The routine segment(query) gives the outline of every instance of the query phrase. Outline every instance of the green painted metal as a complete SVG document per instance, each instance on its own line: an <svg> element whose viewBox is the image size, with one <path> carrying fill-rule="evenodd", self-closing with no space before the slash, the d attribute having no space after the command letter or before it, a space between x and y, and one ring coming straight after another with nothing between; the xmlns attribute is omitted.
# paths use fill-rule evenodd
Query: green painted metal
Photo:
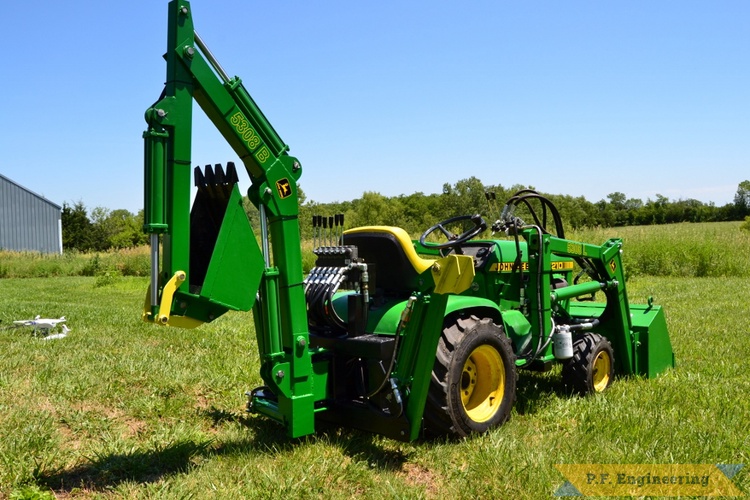
<svg viewBox="0 0 750 500"><path fill-rule="evenodd" d="M551 292L551 298L553 303L558 303L562 301L594 293L602 289L606 285L599 282L592 281L579 284L580 285L571 285L555 291Z"/></svg>
<svg viewBox="0 0 750 500"><path fill-rule="evenodd" d="M236 184L225 209L222 223L202 287L200 291L200 296L215 303L225 305L229 309L249 311L255 302L255 294L247 293L248 290L257 290L262 276L263 268L263 258L242 203L242 197ZM238 248L244 250L238 253Z"/></svg>
<svg viewBox="0 0 750 500"><path fill-rule="evenodd" d="M515 352L522 352L528 341L531 333L531 325L525 315L520 310L507 310L502 312L502 322L506 335L510 338L514 345Z"/></svg>
<svg viewBox="0 0 750 500"><path fill-rule="evenodd" d="M650 378L654 377L666 370L675 366L676 362L668 332L665 316L661 307L652 305L631 305L633 323L636 365L635 373Z"/></svg>
<svg viewBox="0 0 750 500"><path fill-rule="evenodd" d="M398 353L397 364L392 377L400 382L402 397L406 397L406 417L410 424L408 440L416 440L420 435L422 418L427 398L436 351L443 325L443 320L448 299L448 295L433 294L429 295L417 294L410 319L403 334L403 346Z"/></svg>
<svg viewBox="0 0 750 500"><path fill-rule="evenodd" d="M320 376L313 372L309 349L302 348L309 343L304 295L297 196L297 183L302 171L299 161L287 154L288 149L237 78L228 78L195 32L190 2L173 0L168 7L167 79L162 97L145 112L148 129L145 133L145 232L160 235L163 248L157 287L159 291L174 274L180 271L187 273L187 279L175 295L171 315L193 318L199 321L211 321L230 308L248 309L258 290L260 305L254 305L265 382L278 394L278 408L271 412L287 425L289 436L296 437L314 432L314 390L313 377ZM190 215L192 106L194 99L241 159L251 180L249 198L257 206L262 204L268 215L268 228L272 245L270 255L261 257L254 235L234 207L227 211L199 295L189 289L191 261L190 246L191 225ZM158 304L151 303L146 318L154 318ZM265 257L270 265L262 264Z"/></svg>
<svg viewBox="0 0 750 500"><path fill-rule="evenodd" d="M145 153L144 162L145 166L144 187L145 185L144 208L144 229L146 233L157 234L165 232L168 228L166 220L165 194L165 167L167 151L167 140L169 136L162 128L151 128L144 133Z"/></svg>
<svg viewBox="0 0 750 500"><path fill-rule="evenodd" d="M628 337L632 340L630 344L625 346L631 349L633 364L630 370L619 368L627 373L653 378L668 369L677 366L669 335L664 312L661 306L650 304L631 304L630 309L632 316L632 334ZM572 315L582 317L601 316L605 311L605 303L582 302L572 305L570 311ZM598 332L614 341L613 335L603 328L599 328Z"/></svg>
<svg viewBox="0 0 750 500"><path fill-rule="evenodd" d="M529 295L531 315L529 315L535 342L546 335L551 330L551 314L553 306L569 299L602 290L606 297L606 302L602 304L583 303L567 307L571 316L584 318L595 317L601 322L593 330L608 338L614 348L617 371L623 374L640 374L653 377L674 365L674 358L663 314L657 306L649 307L650 313L639 316L639 324L635 326L626 288L626 282L621 257L622 240L610 239L601 246L558 238L547 234L540 237L532 228L523 232L529 247L529 269L540 269L540 273L531 273L529 288L538 292ZM607 276L608 280L601 282L587 282L555 290L551 290L551 264L555 257L587 257L601 276ZM551 359L551 348L540 357ZM644 306L636 306L641 312Z"/></svg>
<svg viewBox="0 0 750 500"><path fill-rule="evenodd" d="M162 97L144 113L149 128L144 132L144 231L151 235L154 273L144 318L156 322L161 310L169 325L188 326L215 319L230 309L253 311L264 388L250 393L251 409L283 424L290 438L314 433L317 418L343 423L408 441L420 437L437 346L446 321L473 315L502 324L516 351L518 368L530 368L556 360L550 340L559 320L600 333L613 343L618 373L654 376L675 364L663 311L657 306L629 305L621 256L622 241L614 238L599 246L556 237L533 225L517 225L518 240L481 240L467 243L484 246L485 253L475 257L475 277L468 290L437 294L433 267L421 264L405 293L381 296L358 307L364 330L338 331L330 338L310 333L317 325L308 322L300 239L298 183L303 169L237 77L229 78L194 30L190 2L173 0L169 4L167 80ZM242 161L251 182L247 197L262 213L260 246L242 206L242 197L236 184L203 186L190 210L192 107L195 100ZM339 291L329 305L350 326L349 307L366 294ZM574 283L573 263L584 260L594 267L596 281ZM347 365L360 363L364 393L348 378ZM574 299L596 292L605 294L606 303L578 302ZM436 252L415 243L416 250L437 258ZM208 218L218 223L215 232L202 226ZM387 410L372 410L377 401ZM465 274L450 275L461 283ZM401 250L409 245L398 239ZM159 242L163 248L159 263Z"/></svg>

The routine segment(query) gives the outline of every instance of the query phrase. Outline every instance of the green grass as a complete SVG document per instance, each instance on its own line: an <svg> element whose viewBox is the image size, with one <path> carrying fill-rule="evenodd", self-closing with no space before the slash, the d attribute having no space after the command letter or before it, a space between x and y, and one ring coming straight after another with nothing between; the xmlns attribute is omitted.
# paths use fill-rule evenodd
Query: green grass
<svg viewBox="0 0 750 500"><path fill-rule="evenodd" d="M679 367L653 380L620 377L605 394L583 399L563 393L557 372L519 375L518 399L510 422L486 434L463 440L402 443L355 430L325 427L305 439L289 440L276 423L244 412L244 392L261 384L251 315L235 313L195 330L166 329L142 323L139 316L146 287L146 278L117 277L98 287L96 277L0 279L1 327L20 317L66 315L72 331L66 339L44 342L23 329L0 329L0 497L31 498L52 492L60 497L165 498L549 498L565 480L553 465L561 463L749 463L750 381L746 369L750 353L750 311L743 297L750 296L750 283L744 278L633 277L628 284L633 302L641 302L650 294L664 307ZM750 476L746 467L732 481L746 492L750 491Z"/></svg>
<svg viewBox="0 0 750 500"><path fill-rule="evenodd" d="M740 230L742 221L713 223L686 223L652 226L639 226L577 230L567 233L568 238L590 243L601 244L611 237L621 237L624 242L623 260L629 276L727 277L750 277L750 231ZM116 276L149 276L149 251L146 246L109 252L95 253L67 252L63 255L47 255L29 252L24 253L0 251L0 278L17 278L75 276L97 276L104 285ZM312 241L308 240L302 243L303 271L308 272L315 264Z"/></svg>
<svg viewBox="0 0 750 500"><path fill-rule="evenodd" d="M719 277L750 277L750 232L740 230L741 222L720 222L718 223L684 223L654 226L637 226L580 230L565 235L571 239L600 244L612 237L619 237L623 239L623 262L629 276Z"/></svg>
<svg viewBox="0 0 750 500"><path fill-rule="evenodd" d="M13 252L0 250L0 278L22 278L76 276L148 276L150 266L148 246L97 253L86 253L75 251L65 251L63 255L51 254L43 254L36 252Z"/></svg>

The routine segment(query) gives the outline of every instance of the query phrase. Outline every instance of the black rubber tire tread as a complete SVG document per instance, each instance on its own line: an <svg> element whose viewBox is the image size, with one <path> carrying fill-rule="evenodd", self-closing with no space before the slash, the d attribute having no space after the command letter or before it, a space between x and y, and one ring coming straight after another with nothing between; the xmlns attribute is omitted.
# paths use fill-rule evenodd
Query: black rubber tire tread
<svg viewBox="0 0 750 500"><path fill-rule="evenodd" d="M614 374L614 354L610 341L601 335L589 332L575 336L573 344L573 357L563 364L562 377L563 382L569 390L583 396L596 392L593 385L593 363L597 355L603 350L607 350L611 361L608 388L612 382Z"/></svg>
<svg viewBox="0 0 750 500"><path fill-rule="evenodd" d="M504 333L502 326L497 325L489 318L481 319L475 316L467 318L459 318L444 327L437 349L424 415L425 433L428 437L447 435L454 437L465 437L472 433L482 433L493 427L501 425L508 420L516 397L516 386L517 376L515 364L515 358L510 340ZM460 391L460 378L465 361L474 349L483 344L491 344L501 356L505 369L505 387L501 407L495 415L486 422L474 422L466 413L461 402Z"/></svg>

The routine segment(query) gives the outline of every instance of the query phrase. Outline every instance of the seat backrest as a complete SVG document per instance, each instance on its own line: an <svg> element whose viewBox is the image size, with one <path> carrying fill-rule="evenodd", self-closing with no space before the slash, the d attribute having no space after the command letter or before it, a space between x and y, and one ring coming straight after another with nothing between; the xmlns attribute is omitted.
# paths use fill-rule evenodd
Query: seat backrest
<svg viewBox="0 0 750 500"><path fill-rule="evenodd" d="M387 226L367 226L344 231L343 238L344 245L357 245L359 257L369 264L374 264L375 287L387 294L407 294L419 289L419 275L432 265L432 261L421 258L416 252L412 242L408 235L402 228Z"/></svg>

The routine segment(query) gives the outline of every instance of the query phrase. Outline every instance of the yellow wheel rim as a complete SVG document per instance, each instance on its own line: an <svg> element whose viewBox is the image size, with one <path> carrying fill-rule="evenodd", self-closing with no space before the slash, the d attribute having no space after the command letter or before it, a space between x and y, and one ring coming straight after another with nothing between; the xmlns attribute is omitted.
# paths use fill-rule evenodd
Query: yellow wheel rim
<svg viewBox="0 0 750 500"><path fill-rule="evenodd" d="M612 364L612 360L607 351L600 351L596 357L593 364L592 380L594 389L596 392L600 392L604 390L608 387L610 380L610 375Z"/></svg>
<svg viewBox="0 0 750 500"><path fill-rule="evenodd" d="M462 405L470 419L476 422L486 422L498 411L502 402L505 384L505 371L503 361L496 349L488 345L482 345L473 350L463 367L460 384Z"/></svg>

